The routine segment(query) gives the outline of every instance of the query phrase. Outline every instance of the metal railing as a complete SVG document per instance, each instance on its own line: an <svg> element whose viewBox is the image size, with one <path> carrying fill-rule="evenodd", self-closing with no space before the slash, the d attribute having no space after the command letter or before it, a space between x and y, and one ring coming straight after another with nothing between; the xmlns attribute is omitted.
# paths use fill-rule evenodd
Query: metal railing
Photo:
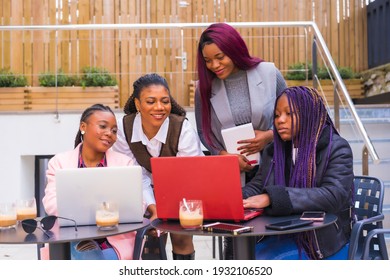
<svg viewBox="0 0 390 280"><path fill-rule="evenodd" d="M374 163L377 164L380 162L379 158L363 124L357 113L354 105L349 95L346 87L331 56L330 52L316 23L311 21L302 21L292 22L286 21L284 22L229 22L229 24L237 28L252 28L257 27L262 28L281 27L295 27L304 28L306 34L308 30L312 31L314 40L313 45L313 62L317 60L316 55L316 48L318 47L323 51L324 55L325 61L334 77L334 89L342 94L345 99L347 106L351 113L356 124L356 126L364 142L364 149L363 154L367 155L363 157L363 174L368 172L368 154L370 155ZM11 31L16 30L23 31L28 31L45 30L49 31L82 30L132 30L149 29L153 30L162 29L175 29L182 30L186 29L203 28L207 27L212 23L162 23L158 24L87 24L65 25L36 25L24 26L0 26L0 31ZM335 105L335 122L339 123L339 108ZM317 87L315 79L312 86Z"/></svg>

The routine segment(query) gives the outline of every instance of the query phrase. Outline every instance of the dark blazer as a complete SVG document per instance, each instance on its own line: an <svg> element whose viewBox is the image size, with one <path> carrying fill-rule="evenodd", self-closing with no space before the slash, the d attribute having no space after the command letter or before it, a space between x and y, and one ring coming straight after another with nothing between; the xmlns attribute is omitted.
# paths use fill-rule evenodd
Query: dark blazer
<svg viewBox="0 0 390 280"><path fill-rule="evenodd" d="M318 242L320 258L327 257L337 252L349 241L351 228L351 213L353 205L352 201L353 189L353 160L352 151L348 142L336 133L333 133L328 163L325 167L328 152L329 138L329 126L323 131L316 148L316 170L317 188L294 188L283 186L278 186L274 184L274 164L273 159L274 147L273 143L269 144L265 149L262 155L261 165L255 177L243 187L243 197L245 198L263 193L267 193L270 197L271 205L265 209L266 214L271 215L284 215L299 214L305 211L313 210L324 211L337 215L338 219L336 223L327 227L315 231ZM265 182L268 177L265 187L263 182Z"/></svg>

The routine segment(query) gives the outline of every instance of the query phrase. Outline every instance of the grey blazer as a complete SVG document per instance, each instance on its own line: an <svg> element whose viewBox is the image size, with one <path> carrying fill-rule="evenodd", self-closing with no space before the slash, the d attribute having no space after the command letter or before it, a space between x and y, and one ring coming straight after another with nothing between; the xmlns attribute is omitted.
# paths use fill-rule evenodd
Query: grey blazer
<svg viewBox="0 0 390 280"><path fill-rule="evenodd" d="M247 77L251 103L251 108L247 108L251 111L251 118L253 126L255 130L269 130L272 126L274 105L277 93L276 86L276 76L277 70L273 63L267 62L262 62L256 67L247 71ZM235 126L227 95L225 86L223 80L216 78L212 82L211 107L211 128L212 132L211 139L216 147L212 147L206 142L203 134L201 117L202 111L202 107L199 90L196 88L195 101L195 112L198 134L204 146L213 154L219 154L220 151L226 149L222 137L221 130Z"/></svg>

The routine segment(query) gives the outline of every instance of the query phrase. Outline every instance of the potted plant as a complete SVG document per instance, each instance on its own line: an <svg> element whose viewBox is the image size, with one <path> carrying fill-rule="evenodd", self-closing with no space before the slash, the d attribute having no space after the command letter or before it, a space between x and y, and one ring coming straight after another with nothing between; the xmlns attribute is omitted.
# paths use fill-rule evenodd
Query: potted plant
<svg viewBox="0 0 390 280"><path fill-rule="evenodd" d="M29 95L31 110L49 110L53 109L66 110L82 110L91 105L97 103L101 103L109 106L113 109L119 109L119 91L116 80L106 69L95 67L86 67L81 70L81 76L66 74L60 69L56 74L50 73L41 73L39 77L40 87L32 87Z"/></svg>
<svg viewBox="0 0 390 280"><path fill-rule="evenodd" d="M0 111L24 110L26 106L26 102L25 98L29 88L26 87L28 84L26 77L22 75L16 74L8 69L4 68L0 70Z"/></svg>
<svg viewBox="0 0 390 280"><path fill-rule="evenodd" d="M306 66L306 64L302 63L297 63L289 66L288 67L289 70L285 77L287 86L297 86L302 85L309 86L313 86L312 76L312 67L310 63ZM338 67L338 70L350 96L352 99L363 98L365 97L364 90L361 78L359 74L353 72L351 68L347 67ZM318 90L323 92L326 97L328 104L332 105L334 98L334 86L333 82L330 77L328 70L324 67L319 67L317 71L317 78L319 79L319 83Z"/></svg>

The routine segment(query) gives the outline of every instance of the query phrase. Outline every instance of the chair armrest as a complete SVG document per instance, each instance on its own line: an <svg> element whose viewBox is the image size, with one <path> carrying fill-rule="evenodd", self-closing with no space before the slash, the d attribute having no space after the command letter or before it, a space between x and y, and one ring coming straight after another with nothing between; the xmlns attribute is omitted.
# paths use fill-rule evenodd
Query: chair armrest
<svg viewBox="0 0 390 280"><path fill-rule="evenodd" d="M153 228L150 224L138 230L137 231L135 239L133 255L133 260L139 260L141 257L141 252L143 245L143 239L146 234L149 230Z"/></svg>
<svg viewBox="0 0 390 280"><path fill-rule="evenodd" d="M385 215L382 214L365 219L356 222L353 226L351 234L349 247L348 258L351 259L355 259L355 256L358 249L359 241L359 237L362 231L364 225L369 224L375 223L376 222L380 222L384 220L384 216Z"/></svg>
<svg viewBox="0 0 390 280"><path fill-rule="evenodd" d="M371 230L367 235L365 239L363 247L363 251L362 258L363 260L368 259L370 244L371 240L375 235L384 234L390 234L390 229L373 229L375 230ZM388 259L387 251L386 252L385 256ZM381 248L384 250L388 250L386 248Z"/></svg>

